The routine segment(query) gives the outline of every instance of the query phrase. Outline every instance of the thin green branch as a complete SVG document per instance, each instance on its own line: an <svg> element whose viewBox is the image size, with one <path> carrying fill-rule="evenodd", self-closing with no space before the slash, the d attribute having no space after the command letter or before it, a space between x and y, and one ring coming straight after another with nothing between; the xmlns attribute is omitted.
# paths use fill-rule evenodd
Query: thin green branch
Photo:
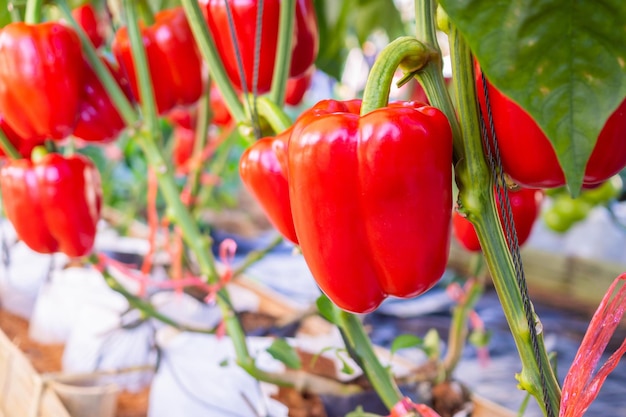
<svg viewBox="0 0 626 417"><path fill-rule="evenodd" d="M284 0L280 2L280 22L278 36L278 42L270 96L271 100L278 106L283 106L285 99L286 84L289 77L293 43L293 36L296 6L296 0Z"/></svg>

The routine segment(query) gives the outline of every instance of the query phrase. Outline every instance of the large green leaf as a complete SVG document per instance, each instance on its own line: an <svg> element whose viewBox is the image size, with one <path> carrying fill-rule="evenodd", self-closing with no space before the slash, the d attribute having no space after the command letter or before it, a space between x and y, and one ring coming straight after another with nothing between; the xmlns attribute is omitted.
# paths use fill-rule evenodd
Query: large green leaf
<svg viewBox="0 0 626 417"><path fill-rule="evenodd" d="M620 0L440 0L451 21L464 35L486 75L495 86L529 112L553 143L571 189L578 190L582 182L584 168L604 123L626 95L626 1Z"/></svg>

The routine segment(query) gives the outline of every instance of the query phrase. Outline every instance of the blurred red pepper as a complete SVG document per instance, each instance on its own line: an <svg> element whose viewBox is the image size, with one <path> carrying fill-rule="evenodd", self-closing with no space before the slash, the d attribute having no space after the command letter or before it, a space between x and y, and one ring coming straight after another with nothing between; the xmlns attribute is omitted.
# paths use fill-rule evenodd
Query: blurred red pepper
<svg viewBox="0 0 626 417"><path fill-rule="evenodd" d="M544 195L543 191L536 189L521 189L516 191L509 191L509 199L514 223L519 245L522 246L529 237L540 210ZM457 240L463 247L469 251L476 252L480 251L481 247L474 227L470 221L455 211L453 215L453 232ZM499 209L498 214L502 224L503 213Z"/></svg>
<svg viewBox="0 0 626 417"><path fill-rule="evenodd" d="M38 24L30 24L15 22L7 25L0 32L0 110L7 122L20 137L32 139L42 138L53 139L62 139L71 134L77 121L84 76L84 67L80 40L74 30L59 23L49 22Z"/></svg>
<svg viewBox="0 0 626 417"><path fill-rule="evenodd" d="M250 92L252 88L256 37L258 0L199 0L206 21L231 82L239 90L243 89L237 58L236 49L240 52L243 63L246 85ZM319 45L319 37L316 18L312 0L297 0L290 72L290 76L295 77L303 74L316 61ZM260 49L257 90L260 94L269 91L271 87L278 37L280 0L265 0L263 5L262 36ZM236 35L236 48L232 40L227 10L230 6Z"/></svg>
<svg viewBox="0 0 626 417"><path fill-rule="evenodd" d="M13 146L19 152L21 156L28 158L30 157L31 152L36 146L43 145L45 141L44 139L34 140L27 140L21 137L9 126L0 114L0 128L9 141ZM5 152L0 146L0 157L6 156Z"/></svg>
<svg viewBox="0 0 626 417"><path fill-rule="evenodd" d="M3 204L7 217L14 226L19 237L33 250L42 253L62 252L71 257L83 256L90 252L94 243L97 223L100 217L101 199L101 189L99 173L91 161L84 156L78 155L67 157L54 153L39 156L36 149L32 159L9 160L0 170L0 187L3 197Z"/></svg>
<svg viewBox="0 0 626 417"><path fill-rule="evenodd" d="M189 129L182 126L175 126L173 132L173 145L172 156L174 165L176 169L177 173L186 173L186 165L193 154L195 139L195 132L193 129Z"/></svg>
<svg viewBox="0 0 626 417"><path fill-rule="evenodd" d="M514 181L523 186L535 188L557 188L565 185L564 173L559 163L553 146L536 122L519 106L487 82L490 106L504 170L509 174ZM588 185L601 183L617 173L626 166L626 141L623 136L626 129L626 98L609 118L600 133L585 170L584 183ZM480 69L477 67L477 92L483 113L487 115L484 91Z"/></svg>
<svg viewBox="0 0 626 417"><path fill-rule="evenodd" d="M372 312L387 296L412 297L427 291L441 278L447 263L450 234L452 202L452 135L448 120L438 109L415 102L396 103L360 116L352 103L348 106L339 102L323 101L299 117L293 126L288 146L288 175L290 202L297 237L304 257L318 284L330 299L341 308L358 313Z"/></svg>
<svg viewBox="0 0 626 417"><path fill-rule="evenodd" d="M203 92L202 61L198 52L194 38L182 7L178 7L159 12L155 16L155 23L148 27L141 27L142 35L147 57L158 113L163 114L177 105L188 105L197 101ZM139 99L139 89L134 67L130 42L126 26L117 31L112 44L112 50L131 85L134 96Z"/></svg>
<svg viewBox="0 0 626 417"><path fill-rule="evenodd" d="M297 77L292 77L288 79L286 87L285 99L285 103L292 106L296 106L300 104L303 99L305 94L309 88L314 74L316 69L316 66L311 66L305 73Z"/></svg>
<svg viewBox="0 0 626 417"><path fill-rule="evenodd" d="M72 16L83 29L91 41L95 48L99 48L103 44L104 40L103 31L104 29L100 19L93 5L87 3L72 10Z"/></svg>
<svg viewBox="0 0 626 417"><path fill-rule="evenodd" d="M79 120L75 128L73 135L78 138L88 142L108 142L114 140L125 127L125 123L101 82L89 64L85 62L85 70L86 76L83 88L83 95L79 110ZM106 59L102 59L129 98L131 95L128 84L128 81L123 78L119 69Z"/></svg>
<svg viewBox="0 0 626 417"><path fill-rule="evenodd" d="M232 122L232 117L222 98L221 94L215 85L212 83L210 91L210 102L212 120L211 121L214 125L222 127L228 126ZM190 107L177 107L168 112L167 117L168 120L175 125L187 128L188 129L195 129L197 121L198 111L197 105Z"/></svg>
<svg viewBox="0 0 626 417"><path fill-rule="evenodd" d="M294 227L289 198L289 186L287 181L286 148L291 132L291 128L274 137L266 137L257 141L244 152L240 160L239 170L242 181L248 190L258 202L274 227L286 238L297 245L298 241Z"/></svg>

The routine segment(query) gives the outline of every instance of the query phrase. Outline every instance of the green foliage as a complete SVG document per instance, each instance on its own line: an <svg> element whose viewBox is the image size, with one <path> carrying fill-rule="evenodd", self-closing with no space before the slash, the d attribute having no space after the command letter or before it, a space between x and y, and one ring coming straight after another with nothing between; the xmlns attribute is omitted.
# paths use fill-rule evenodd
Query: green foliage
<svg viewBox="0 0 626 417"><path fill-rule="evenodd" d="M294 348L285 341L286 340L278 337L266 351L275 359L281 362L286 366L291 369L300 369L302 365L300 358Z"/></svg>
<svg viewBox="0 0 626 417"><path fill-rule="evenodd" d="M626 95L626 49L623 44L626 37L626 3L622 0L573 1L563 0L516 0L495 2L491 0L440 0L451 21L465 37L489 80L500 90L519 104L538 122L554 146L571 190L577 192L581 187L584 168L603 125Z"/></svg>
<svg viewBox="0 0 626 417"><path fill-rule="evenodd" d="M423 343L422 339L414 335L409 334L405 334L397 337L393 340L390 350L391 354L395 354L398 350L408 348L421 346Z"/></svg>

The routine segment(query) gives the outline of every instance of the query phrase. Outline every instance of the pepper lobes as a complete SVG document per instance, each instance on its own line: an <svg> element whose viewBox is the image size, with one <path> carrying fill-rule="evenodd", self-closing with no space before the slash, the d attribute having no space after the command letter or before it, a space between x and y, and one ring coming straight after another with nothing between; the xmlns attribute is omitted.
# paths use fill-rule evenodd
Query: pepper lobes
<svg viewBox="0 0 626 417"><path fill-rule="evenodd" d="M155 23L148 27L141 27L142 37L147 56L158 113L163 114L178 105L187 105L196 102L200 97L203 90L202 61L196 47L194 38L182 7L177 7L172 9L164 10L155 15ZM140 101L140 93L133 60L130 42L126 26L117 31L112 43L112 50L121 67L125 72L135 96Z"/></svg>
<svg viewBox="0 0 626 417"><path fill-rule="evenodd" d="M84 75L83 59L80 40L74 30L59 23L51 22L32 24L14 21L0 30L0 110L9 125L20 137L31 139L62 139L71 134L76 124Z"/></svg>
<svg viewBox="0 0 626 417"><path fill-rule="evenodd" d="M438 109L413 102L392 104L359 117L354 101L346 105L339 102L323 101L299 117L293 125L287 151L289 195L295 230L305 260L322 291L340 308L357 313L372 312L388 296L413 297L431 288L441 277L446 266L449 248L452 207L452 134L448 120Z"/></svg>
<svg viewBox="0 0 626 417"><path fill-rule="evenodd" d="M34 159L9 160L0 170L0 188L2 192L4 208L7 216L15 228L18 235L30 248L37 252L44 253L62 252L71 257L83 256L90 252L94 244L97 223L99 219L102 200L100 178L98 171L89 159L81 155L67 157L54 153L43 156L35 155Z"/></svg>

